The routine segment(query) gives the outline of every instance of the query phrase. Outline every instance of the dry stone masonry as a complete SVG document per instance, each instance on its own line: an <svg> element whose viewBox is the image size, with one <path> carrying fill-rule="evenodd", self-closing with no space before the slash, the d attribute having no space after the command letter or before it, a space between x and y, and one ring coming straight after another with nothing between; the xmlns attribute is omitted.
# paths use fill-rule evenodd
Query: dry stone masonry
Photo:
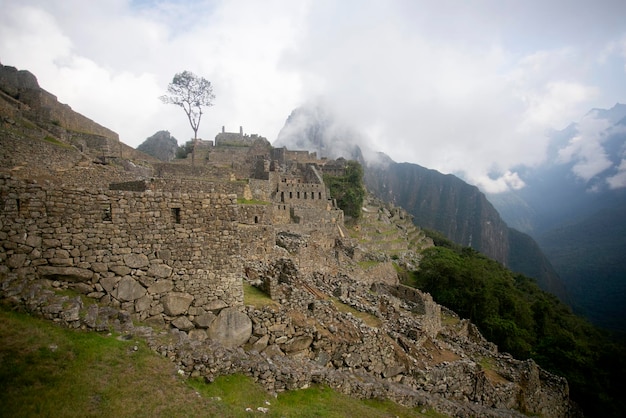
<svg viewBox="0 0 626 418"><path fill-rule="evenodd" d="M207 192L186 193L163 191L130 192L126 191L90 191L78 189L59 190L2 176L0 180L0 192L3 207L0 216L0 236L4 251L0 252L0 260L7 276L26 279L35 277L68 283L69 287L111 306L123 308L136 319L156 323L168 322L181 315L204 315L218 302L230 306L241 306L243 302L241 279L237 273L240 269L240 246L236 229L237 209L236 196Z"/></svg>
<svg viewBox="0 0 626 418"><path fill-rule="evenodd" d="M323 173L341 175L346 161L318 160L314 153L272 148L262 136L224 132L198 146L197 167L186 163L154 163L147 157L128 159L111 151L122 147L115 134L58 104L53 96L39 88L33 76L8 67L0 67L0 141L0 297L15 306L73 328L117 332L146 339L153 350L176 363L181 374L213 380L217 375L245 373L274 393L320 383L359 398L386 398L407 406L424 406L455 417L571 416L567 382L540 369L533 361L516 361L483 338L474 325L435 303L429 295L400 284L386 247L394 252L394 263L415 267L420 257L403 242L432 245L417 232L404 211L368 203L362 228L387 229L395 234L392 248L382 242L356 242L348 236L343 217L324 184ZM256 287L270 297L264 306L244 305L244 287Z"/></svg>

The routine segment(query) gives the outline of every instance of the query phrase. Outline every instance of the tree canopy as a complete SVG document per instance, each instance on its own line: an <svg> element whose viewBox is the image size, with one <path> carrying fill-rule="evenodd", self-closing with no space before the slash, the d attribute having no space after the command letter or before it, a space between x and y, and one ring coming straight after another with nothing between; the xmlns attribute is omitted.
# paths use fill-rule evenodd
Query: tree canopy
<svg viewBox="0 0 626 418"><path fill-rule="evenodd" d="M162 103L178 105L183 109L194 132L192 156L192 165L195 159L195 146L197 142L197 134L203 114L203 107L209 107L213 105L214 96L211 82L189 71L184 71L175 75L172 81L167 88L168 94L160 97Z"/></svg>
<svg viewBox="0 0 626 418"><path fill-rule="evenodd" d="M425 250L418 271L408 272L405 282L431 294L436 301L475 323L486 338L496 343L502 351L508 352L521 359L532 358L545 369L567 378L572 398L581 405L586 412L595 411L596 416L620 416L625 405L622 400L623 378L626 368L624 345L576 315L554 296L539 289L534 280L512 272L500 264L470 248L462 247L447 240L439 234L427 231L437 246Z"/></svg>

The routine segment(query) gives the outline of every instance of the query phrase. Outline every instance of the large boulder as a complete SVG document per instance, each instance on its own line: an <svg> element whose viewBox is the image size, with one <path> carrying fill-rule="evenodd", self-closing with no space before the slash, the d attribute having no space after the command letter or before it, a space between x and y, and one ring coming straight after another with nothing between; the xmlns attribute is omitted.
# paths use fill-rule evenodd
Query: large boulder
<svg viewBox="0 0 626 418"><path fill-rule="evenodd" d="M123 258L125 265L130 268L143 268L149 266L149 260L147 256L143 254L138 254L132 253L130 254L124 254Z"/></svg>
<svg viewBox="0 0 626 418"><path fill-rule="evenodd" d="M237 347L242 345L248 341L252 333L252 322L248 316L235 308L231 308L222 309L217 317L211 324L208 330L208 335L210 339L215 340L227 347Z"/></svg>
<svg viewBox="0 0 626 418"><path fill-rule="evenodd" d="M93 276L93 272L90 270L76 267L66 266L40 266L39 271L40 275L47 279L74 282L86 282L91 280Z"/></svg>
<svg viewBox="0 0 626 418"><path fill-rule="evenodd" d="M112 296L120 301L133 301L141 298L146 295L147 289L138 282L130 276L124 276L119 282L116 288L112 291Z"/></svg>
<svg viewBox="0 0 626 418"><path fill-rule="evenodd" d="M149 267L147 274L154 277L161 279L165 279L171 276L172 272L172 268L165 264L154 264Z"/></svg>
<svg viewBox="0 0 626 418"><path fill-rule="evenodd" d="M195 297L187 293L177 292L173 292L166 295L161 299L163 306L165 314L169 316L176 316L184 314L188 309Z"/></svg>
<svg viewBox="0 0 626 418"><path fill-rule="evenodd" d="M174 283L170 280L159 280L153 284L148 288L148 292L151 294L160 294L170 292L174 287Z"/></svg>

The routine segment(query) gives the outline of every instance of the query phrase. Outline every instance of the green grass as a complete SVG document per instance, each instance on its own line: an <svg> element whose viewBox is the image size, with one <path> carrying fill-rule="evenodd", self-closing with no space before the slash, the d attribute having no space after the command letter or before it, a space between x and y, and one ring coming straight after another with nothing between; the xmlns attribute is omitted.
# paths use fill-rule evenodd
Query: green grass
<svg viewBox="0 0 626 418"><path fill-rule="evenodd" d="M128 341L113 334L103 334L66 329L51 322L35 318L25 314L9 311L7 307L0 305L0 417L245 417L249 416L290 417L397 417L441 416L430 411L423 416L418 409L406 408L388 401L354 399L323 386L281 393L275 399L250 378L239 375L223 376L208 384L201 379L184 380L176 372L173 363L148 349L143 342L132 339ZM269 408L267 414L257 411L258 407ZM247 412L245 408L251 408L254 412Z"/></svg>
<svg viewBox="0 0 626 418"><path fill-rule="evenodd" d="M119 340L115 335L84 332L62 328L50 322L33 318L27 315L8 311L4 307L0 311L0 407L0 417L43 417L176 416L209 416L222 413L223 407L210 400L199 397L175 372L172 363L150 351L143 342Z"/></svg>
<svg viewBox="0 0 626 418"><path fill-rule="evenodd" d="M213 383L207 384L200 380L191 380L190 384L205 397L211 399L219 398L223 402L233 407L233 417L248 417L255 414L246 411L247 407L259 415L257 408L267 408L267 413L262 415L273 417L337 417L407 417L436 416L431 414L423 415L416 409L403 407L388 401L374 400L367 400L359 401L339 393L325 386L316 385L309 388L281 393L276 397L271 396L249 378L241 375L230 375L217 378ZM246 393L245 397L240 396L241 392Z"/></svg>
<svg viewBox="0 0 626 418"><path fill-rule="evenodd" d="M377 265L381 263L380 262L371 260L366 260L368 261L359 261L358 264L363 270L368 270L368 269Z"/></svg>
<svg viewBox="0 0 626 418"><path fill-rule="evenodd" d="M247 283L243 283L244 297L244 305L251 305L258 309L262 308L266 306L279 306L278 302L274 301L265 293L261 290Z"/></svg>
<svg viewBox="0 0 626 418"><path fill-rule="evenodd" d="M355 317L359 318L369 326L376 328L380 327L382 324L380 319L370 313L364 312L359 311L351 306L344 303L335 298L331 298L332 303L336 307L338 311L345 313L349 313Z"/></svg>
<svg viewBox="0 0 626 418"><path fill-rule="evenodd" d="M71 146L70 145L60 141L55 138L50 136L46 136L44 139L44 141L48 142L61 147L66 148L71 148Z"/></svg>
<svg viewBox="0 0 626 418"><path fill-rule="evenodd" d="M442 313L442 324L445 326L451 326L456 325L460 323L460 319L457 317L444 313Z"/></svg>

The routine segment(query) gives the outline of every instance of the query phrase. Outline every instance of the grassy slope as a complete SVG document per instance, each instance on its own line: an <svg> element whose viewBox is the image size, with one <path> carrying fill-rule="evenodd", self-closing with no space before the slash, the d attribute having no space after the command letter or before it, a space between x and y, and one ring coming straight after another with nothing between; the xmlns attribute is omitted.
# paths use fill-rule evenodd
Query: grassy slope
<svg viewBox="0 0 626 418"><path fill-rule="evenodd" d="M201 380L186 380L178 376L171 362L148 349L143 342L118 338L114 335L64 329L51 322L8 310L5 305L0 310L0 417L106 417L185 417L241 417L255 415L278 417L348 417L352 416L383 417L407 417L424 416L419 411L376 400L358 401L324 387L316 387L281 394L275 399L249 378L237 375L221 377L209 385ZM268 408L266 415L256 409ZM438 416L429 412L428 416Z"/></svg>

